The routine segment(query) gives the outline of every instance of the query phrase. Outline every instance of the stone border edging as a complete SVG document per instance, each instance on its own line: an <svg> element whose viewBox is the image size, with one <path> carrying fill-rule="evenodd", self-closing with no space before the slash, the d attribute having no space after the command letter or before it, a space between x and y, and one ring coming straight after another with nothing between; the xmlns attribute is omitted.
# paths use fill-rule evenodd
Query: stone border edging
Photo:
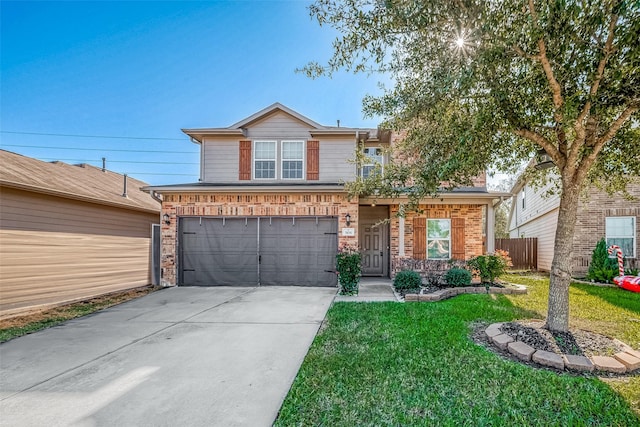
<svg viewBox="0 0 640 427"><path fill-rule="evenodd" d="M561 370L567 369L572 371L587 372L600 371L621 374L630 373L640 368L640 352L619 340L615 339L614 342L625 350L612 355L614 356L594 356L590 357L555 353L536 349L520 341L516 341L509 335L502 333L501 328L504 323L493 323L486 328L485 333L491 343L503 351L507 351L523 361L528 362L532 361L540 365L551 367Z"/></svg>
<svg viewBox="0 0 640 427"><path fill-rule="evenodd" d="M527 290L526 286L515 284L511 285L516 287L514 288L487 287L481 286L462 287L439 289L441 290L426 294L406 294L404 300L407 302L412 301L429 302L433 302L447 299L460 294L512 294L517 295L526 294Z"/></svg>

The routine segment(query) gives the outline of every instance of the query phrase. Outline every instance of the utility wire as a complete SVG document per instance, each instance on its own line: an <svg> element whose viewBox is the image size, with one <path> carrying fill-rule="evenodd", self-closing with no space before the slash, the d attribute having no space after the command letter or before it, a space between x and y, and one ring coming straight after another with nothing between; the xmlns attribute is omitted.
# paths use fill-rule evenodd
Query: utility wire
<svg viewBox="0 0 640 427"><path fill-rule="evenodd" d="M41 146L30 145L8 144L0 144L0 147L15 147L30 148L53 149L69 150L80 151L91 151L114 152L124 152L147 153L156 153L179 154L197 154L197 151L192 152L186 151L173 151L151 150L136 150L122 149L118 149L88 148L79 148L63 147Z"/></svg>
<svg viewBox="0 0 640 427"><path fill-rule="evenodd" d="M110 160L107 158L106 160L107 164L112 163L137 164L156 164L179 165L200 165L196 162L173 162L151 161L126 161ZM74 159L52 158L40 158L40 160L47 161L54 161L77 162L92 162L99 163L103 160L97 159Z"/></svg>
<svg viewBox="0 0 640 427"><path fill-rule="evenodd" d="M44 136L65 137L88 138L116 139L133 140L154 140L181 141L185 141L185 138L171 138L149 137L138 137L116 136L94 135L67 134L47 133L32 132L18 131L10 131L0 130L0 133L24 135L35 135Z"/></svg>

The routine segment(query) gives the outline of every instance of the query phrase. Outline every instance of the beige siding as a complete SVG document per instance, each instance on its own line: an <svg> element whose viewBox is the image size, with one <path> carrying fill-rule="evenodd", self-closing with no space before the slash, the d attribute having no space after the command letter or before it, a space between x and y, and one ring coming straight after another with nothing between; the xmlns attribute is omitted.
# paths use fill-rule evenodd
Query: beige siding
<svg viewBox="0 0 640 427"><path fill-rule="evenodd" d="M0 199L0 291L1 295L0 314L6 314L16 310L44 304L51 305L122 289L150 284L150 246L151 224L158 223L159 215L126 210L3 188Z"/></svg>
<svg viewBox="0 0 640 427"><path fill-rule="evenodd" d="M356 146L355 141L340 139L330 140L320 140L320 150L319 148L320 163L319 167L320 171L320 181L325 182L332 182L351 181L355 179L357 170L356 165L352 162L355 158L355 152Z"/></svg>
<svg viewBox="0 0 640 427"><path fill-rule="evenodd" d="M355 158L355 138L341 137L319 138L311 136L311 129L307 125L292 117L282 112L278 112L247 126L247 137L238 138L205 138L204 142L203 165L203 178L205 182L216 183L242 183L239 179L239 140L243 139L258 140L270 140L277 141L276 159L278 175L280 177L281 159L281 140L319 140L319 180L313 182L337 182L353 180L356 174L356 168L354 164L348 161Z"/></svg>
<svg viewBox="0 0 640 427"><path fill-rule="evenodd" d="M229 140L218 140L205 139L203 151L203 162L204 174L203 178L204 182L225 183L239 182L239 139Z"/></svg>
<svg viewBox="0 0 640 427"><path fill-rule="evenodd" d="M262 138L289 139L306 139L310 137L308 126L295 118L281 111L279 111L255 123L250 124L247 128L247 135L249 139Z"/></svg>
<svg viewBox="0 0 640 427"><path fill-rule="evenodd" d="M536 237L538 240L538 269L546 271L550 270L554 250L555 232L557 224L558 212L557 208L541 216L536 217L535 221L530 221L519 227L511 230L510 235L511 238L527 237Z"/></svg>
<svg viewBox="0 0 640 427"><path fill-rule="evenodd" d="M537 190L530 186L526 185L518 192L514 207L514 214L512 218L511 228L520 227L531 221L532 221L559 207L559 197L557 194L546 196L544 195L552 188L552 184L547 184L546 186ZM525 205L523 208L523 193L525 198ZM527 237L537 237L535 236L524 236Z"/></svg>

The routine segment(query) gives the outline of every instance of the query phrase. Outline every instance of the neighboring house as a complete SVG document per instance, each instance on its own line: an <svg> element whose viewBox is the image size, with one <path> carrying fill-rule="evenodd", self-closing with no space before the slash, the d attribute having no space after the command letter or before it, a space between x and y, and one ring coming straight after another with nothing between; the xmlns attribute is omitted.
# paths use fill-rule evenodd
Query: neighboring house
<svg viewBox="0 0 640 427"><path fill-rule="evenodd" d="M618 195L611 196L601 190L590 189L587 196L580 197L574 240L574 250L572 264L574 277L584 277L588 270L593 250L600 239L604 237L609 245L614 244L619 245L623 251L627 267L637 267L639 253L638 243L640 235L638 220L640 216L640 184L630 184L627 190L636 200L628 200ZM542 188L534 188L522 180L518 180L512 190L512 205L509 220L510 238L533 237L538 238L538 270L549 271L553 257L555 236L557 224L560 198L558 194L547 195L554 185L552 181Z"/></svg>
<svg viewBox="0 0 640 427"><path fill-rule="evenodd" d="M161 194L163 199L162 250L162 279L166 285L279 285L336 286L335 257L340 246L359 247L363 255L363 274L388 277L414 259L467 259L493 248L493 204L497 196L486 191L484 175L478 179L475 187L445 192L437 198L425 200L420 213L411 213L400 219L396 215L406 199L388 200L377 198L350 199L344 189L344 182L352 181L360 174L376 173L374 164L387 162L382 150L400 136L374 129L323 126L281 104L276 103L228 127L183 130L201 149L201 177L198 183L147 187L148 191ZM358 147L371 160L358 166L353 162Z"/></svg>
<svg viewBox="0 0 640 427"><path fill-rule="evenodd" d="M119 290L151 284L151 245L152 225L160 222L160 202L140 190L145 183L129 178L125 197L124 176L87 165L71 165L60 162L44 162L0 149L0 316L38 306L53 305Z"/></svg>

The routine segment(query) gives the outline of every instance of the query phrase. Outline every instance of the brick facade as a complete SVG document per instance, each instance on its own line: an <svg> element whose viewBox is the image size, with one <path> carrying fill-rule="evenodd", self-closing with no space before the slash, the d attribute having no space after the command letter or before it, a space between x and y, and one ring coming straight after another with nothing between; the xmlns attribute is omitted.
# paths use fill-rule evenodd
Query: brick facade
<svg viewBox="0 0 640 427"><path fill-rule="evenodd" d="M629 254L625 254L626 266L638 268L639 264L637 257L640 253L640 235L638 221L640 217L640 185L628 185L628 192L637 199L627 200L618 195L613 196L601 191L592 191L587 198L581 200L579 205L574 240L573 275L577 277L584 277L588 270L593 250L600 239L606 237L605 221L606 217L623 216L636 216L636 258L631 258Z"/></svg>
<svg viewBox="0 0 640 427"><path fill-rule="evenodd" d="M418 213L414 212L405 214L404 235L404 256L400 256L399 246L400 238L400 221L397 216L399 205L390 206L390 240L392 267L392 276L405 264L401 261L413 258L413 220L417 217L432 219L465 218L465 251L464 258L469 259L485 252L484 243L483 205L457 204L443 205L420 205Z"/></svg>
<svg viewBox="0 0 640 427"><path fill-rule="evenodd" d="M352 222L349 227L357 229L358 225L358 201L349 201L346 194L326 193L258 194L196 193L165 193L162 208L162 215L169 214L170 224L162 223L162 246L161 250L162 282L166 285L177 285L177 218L182 216L249 217L288 216L335 216L339 219L338 230L347 227L345 218L348 213ZM338 233L338 245L345 245L357 246L358 239L357 231L355 236L343 236Z"/></svg>

